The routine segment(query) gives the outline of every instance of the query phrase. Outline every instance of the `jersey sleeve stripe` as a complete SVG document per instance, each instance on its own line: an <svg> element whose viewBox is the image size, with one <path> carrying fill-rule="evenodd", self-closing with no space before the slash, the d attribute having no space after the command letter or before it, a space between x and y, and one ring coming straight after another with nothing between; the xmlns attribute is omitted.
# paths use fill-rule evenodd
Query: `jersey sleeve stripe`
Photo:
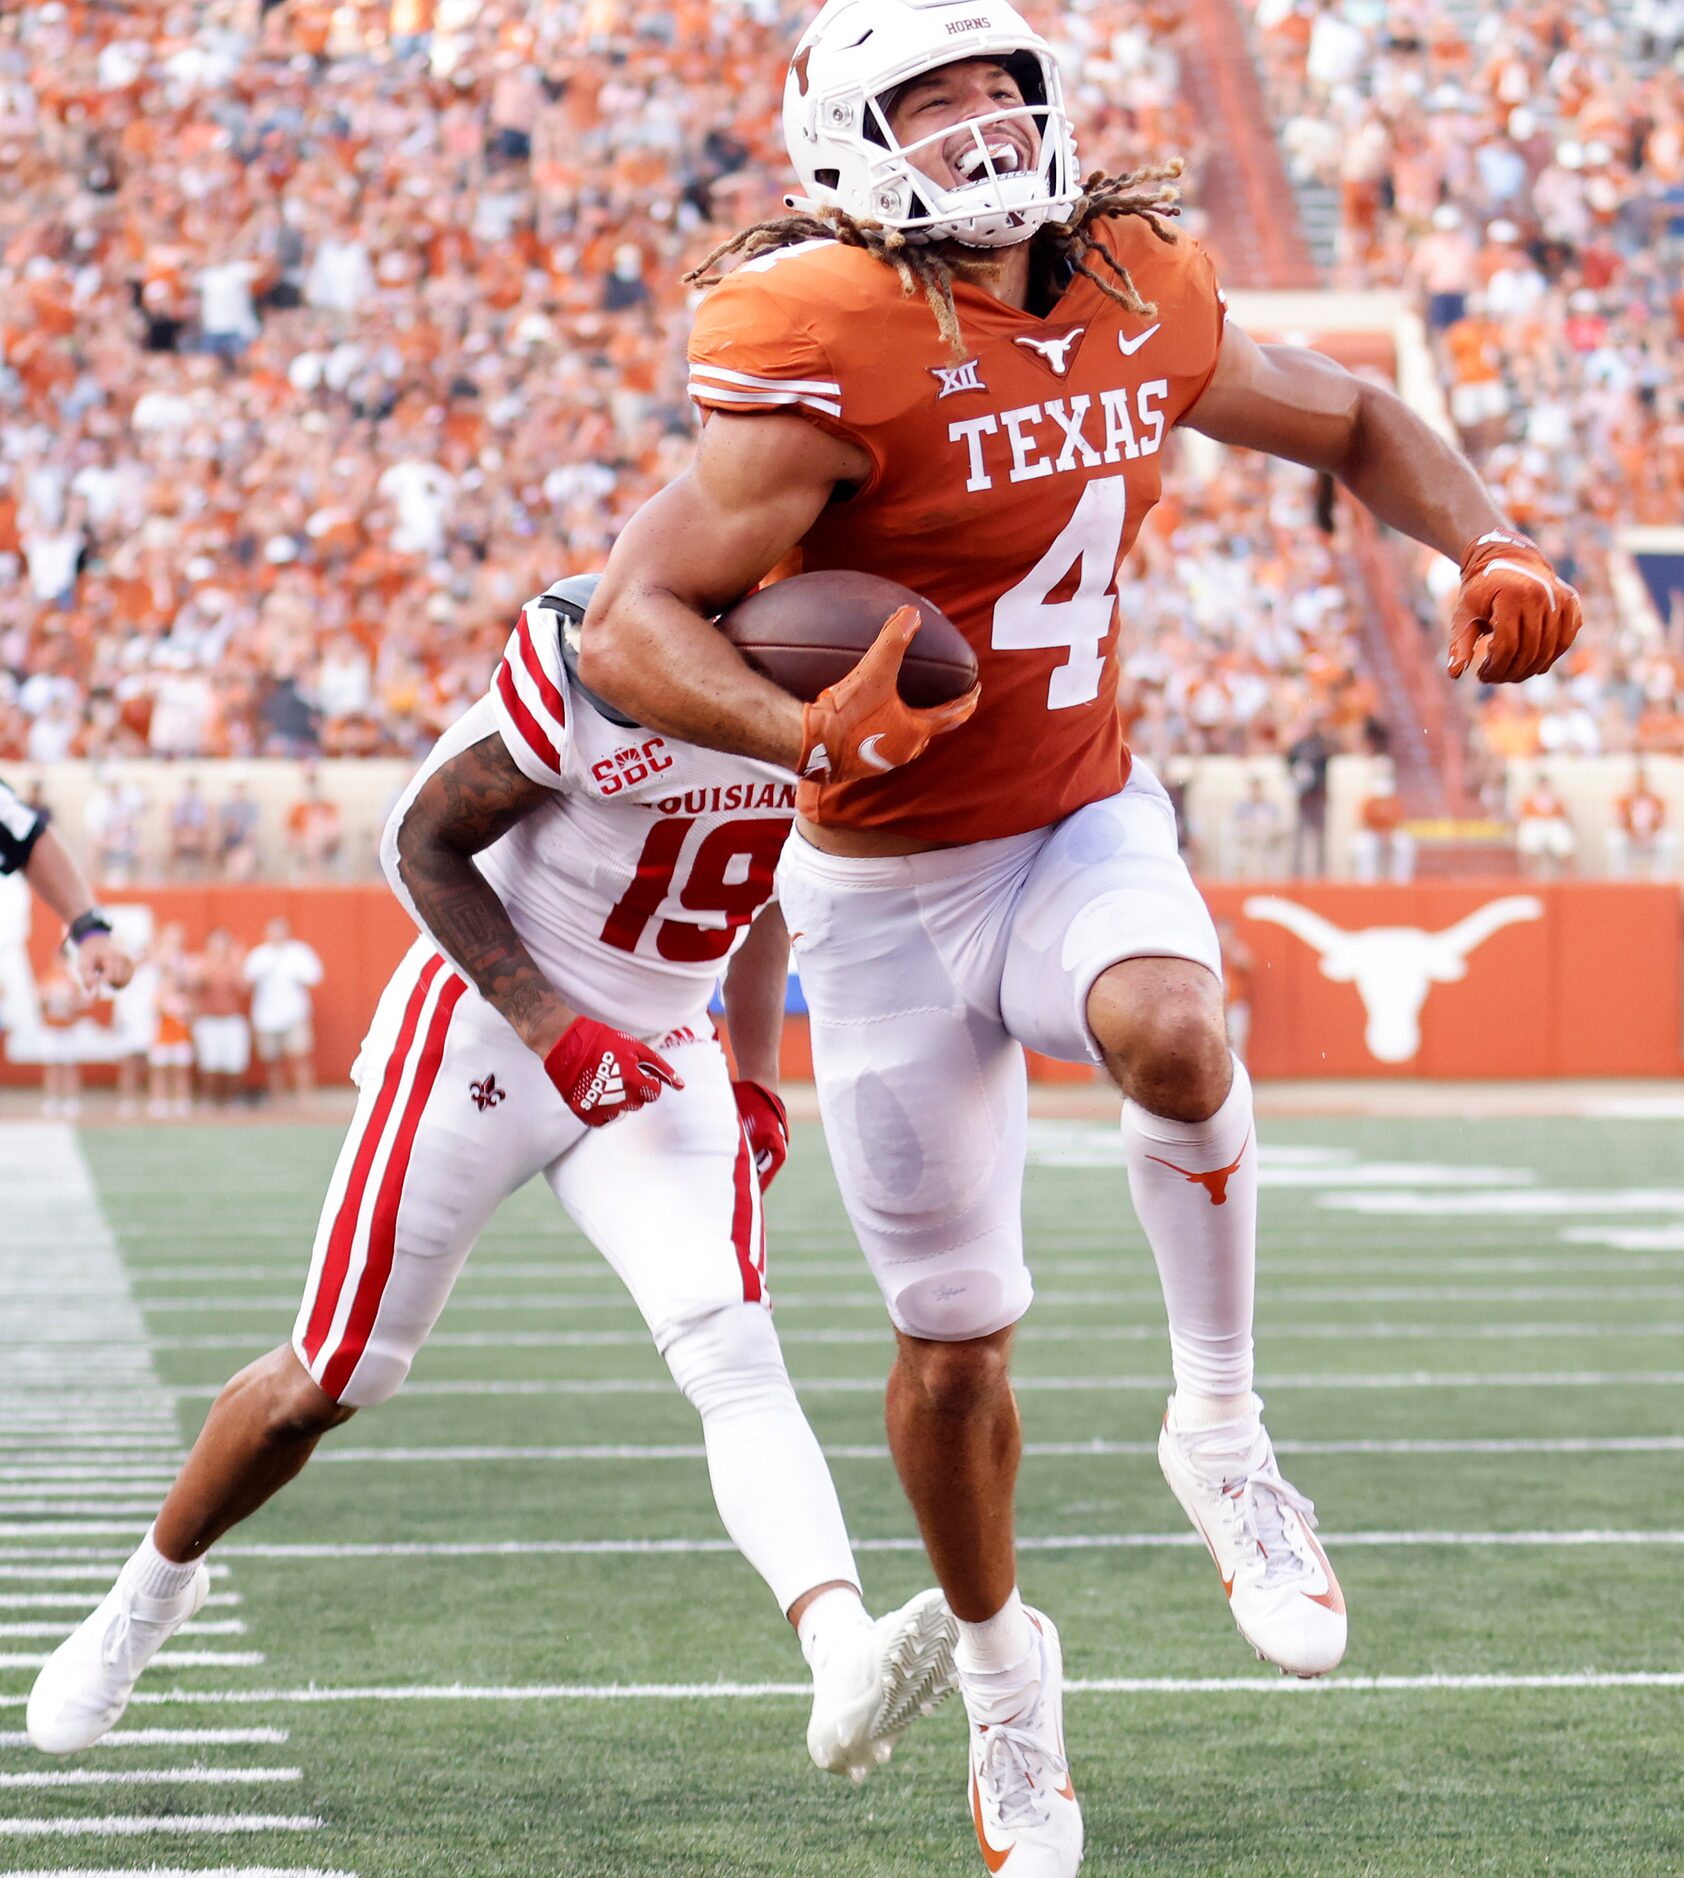
<svg viewBox="0 0 1684 1878"><path fill-rule="evenodd" d="M534 757L558 780L562 772L561 755L520 694L508 659L499 662L495 678L495 689L514 727Z"/></svg>
<svg viewBox="0 0 1684 1878"><path fill-rule="evenodd" d="M689 396L698 403L716 404L727 407L765 408L773 406L802 405L838 418L842 415L840 401L786 391L774 391L769 389L733 390L702 383L692 379L689 386Z"/></svg>
<svg viewBox="0 0 1684 1878"><path fill-rule="evenodd" d="M838 381L803 380L762 376L717 366L698 361L691 365L692 375L714 379L726 385L840 396L841 387Z"/></svg>
<svg viewBox="0 0 1684 1878"><path fill-rule="evenodd" d="M531 634L527 615L524 608L518 618L517 633L522 661L537 690L539 699L557 726L566 726L565 702L560 691L544 668Z"/></svg>

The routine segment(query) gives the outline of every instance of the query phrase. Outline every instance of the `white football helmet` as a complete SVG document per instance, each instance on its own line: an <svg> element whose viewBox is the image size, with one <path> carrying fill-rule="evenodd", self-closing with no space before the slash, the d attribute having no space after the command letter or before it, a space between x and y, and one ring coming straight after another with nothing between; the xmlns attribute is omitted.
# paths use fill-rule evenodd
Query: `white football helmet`
<svg viewBox="0 0 1684 1878"><path fill-rule="evenodd" d="M1027 239L1056 212L1072 207L1080 197L1074 134L1063 104L1059 68L1050 48L1005 0L829 0L798 44L786 81L783 112L785 143L808 195L791 206L838 207L857 219L877 222L919 241L951 240L979 248L1005 247ZM897 87L937 67L976 57L998 59L1017 78L1025 103L967 120L975 151L970 181L944 189L915 166L917 154L952 136L955 126L902 146L889 126L885 105ZM1040 157L1033 170L1018 169L1016 154L1002 139L989 144L987 128L1013 118L1031 122L1039 133Z"/></svg>

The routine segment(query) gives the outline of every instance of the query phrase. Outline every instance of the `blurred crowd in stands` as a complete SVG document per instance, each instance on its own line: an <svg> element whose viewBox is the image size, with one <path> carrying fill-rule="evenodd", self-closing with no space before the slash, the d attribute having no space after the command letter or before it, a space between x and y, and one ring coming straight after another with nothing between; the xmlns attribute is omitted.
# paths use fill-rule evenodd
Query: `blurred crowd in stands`
<svg viewBox="0 0 1684 1878"><path fill-rule="evenodd" d="M1684 753L1684 609L1675 604L1660 633L1647 632L1616 604L1609 558L1620 525L1684 525L1684 7L1679 0L1562 0L1488 7L1425 0L1249 0L1272 107L1294 180L1338 192L1338 285L1406 285L1423 310L1460 437L1511 511L1584 592L1589 630L1562 673L1488 695L1481 714L1489 749L1506 759L1616 752Z"/></svg>
<svg viewBox="0 0 1684 1878"><path fill-rule="evenodd" d="M777 212L788 169L775 126L784 61L812 0L167 0L45 0L0 12L0 759L416 755L483 689L517 602L565 568L598 566L626 515L687 459L695 426L683 392L688 267L743 223ZM1490 752L1522 759L1605 751L1684 752L1684 617L1653 641L1615 630L1606 554L1618 521L1678 520L1684 489L1684 82L1675 63L1682 0L1584 1L1444 11L1421 0L1246 0L1291 162L1341 192L1341 281L1407 285L1428 317L1462 433L1515 512L1583 587L1596 624L1564 675L1491 696L1481 709ZM1229 455L1208 479L1174 478L1121 587L1131 655L1123 706L1145 756L1278 754L1298 809L1282 841L1313 872L1330 754L1379 751L1385 738L1337 516L1307 473ZM1112 165L1184 154L1192 233L1208 137L1182 100L1183 0L1064 0L1029 9L1060 50L1085 157ZM284 826L261 829L249 798L168 783L170 872L332 874L343 842L334 802L309 786ZM87 818L103 879L121 885L137 854L135 784L107 781ZM1380 872L1396 871L1398 843L1382 828Z"/></svg>
<svg viewBox="0 0 1684 1878"><path fill-rule="evenodd" d="M91 0L50 0L0 17L0 565L0 757L415 754L483 690L516 604L568 567L596 567L626 515L686 461L695 428L683 385L688 268L741 223L779 210L787 165L774 127L784 65L808 1L379 0L379 4L189 0L143 9ZM1074 0L1053 29L1076 69L1075 104L1093 151L1197 152L1158 12L1137 0Z"/></svg>

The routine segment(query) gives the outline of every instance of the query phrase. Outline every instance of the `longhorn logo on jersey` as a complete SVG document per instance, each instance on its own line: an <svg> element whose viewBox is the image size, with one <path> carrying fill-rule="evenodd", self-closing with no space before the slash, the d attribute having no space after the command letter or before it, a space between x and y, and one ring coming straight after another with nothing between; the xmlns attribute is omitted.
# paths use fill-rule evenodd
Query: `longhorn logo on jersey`
<svg viewBox="0 0 1684 1878"><path fill-rule="evenodd" d="M956 393L967 391L986 391L986 387L979 374L979 359L972 358L955 367L935 366L928 368L940 383L941 388L938 394L938 401Z"/></svg>
<svg viewBox="0 0 1684 1878"><path fill-rule="evenodd" d="M1036 356L1056 377L1063 378L1068 372L1074 351L1087 329L1084 324L1073 328L1061 335L1043 339L1024 335L1017 335L1014 343Z"/></svg>

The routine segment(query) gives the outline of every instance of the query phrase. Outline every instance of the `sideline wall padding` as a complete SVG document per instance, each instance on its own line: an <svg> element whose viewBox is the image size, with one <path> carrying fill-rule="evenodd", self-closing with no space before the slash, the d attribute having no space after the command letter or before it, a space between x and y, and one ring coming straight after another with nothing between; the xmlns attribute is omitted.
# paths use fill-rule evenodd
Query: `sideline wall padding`
<svg viewBox="0 0 1684 1878"><path fill-rule="evenodd" d="M1231 919L1253 953L1251 1068L1263 1078L1363 1077L1514 1078L1581 1076L1665 1076L1683 1073L1684 901L1671 885L1592 882L1540 883L1504 879L1393 886L1337 883L1213 884L1207 894L1216 917ZM112 905L144 902L157 924L179 919L194 945L217 923L252 945L271 916L281 912L324 959L325 980L316 998L317 1068L322 1082L345 1078L385 980L415 935L410 922L387 891L377 886L280 887L251 884L162 888L111 895ZM811 1074L805 1017L796 1013L787 1026L784 1072L794 1078ZM39 972L56 923L36 914L29 947ZM1087 1072L1032 1060L1031 1072L1062 1080ZM35 1081L33 1068L5 1068L4 1081Z"/></svg>

